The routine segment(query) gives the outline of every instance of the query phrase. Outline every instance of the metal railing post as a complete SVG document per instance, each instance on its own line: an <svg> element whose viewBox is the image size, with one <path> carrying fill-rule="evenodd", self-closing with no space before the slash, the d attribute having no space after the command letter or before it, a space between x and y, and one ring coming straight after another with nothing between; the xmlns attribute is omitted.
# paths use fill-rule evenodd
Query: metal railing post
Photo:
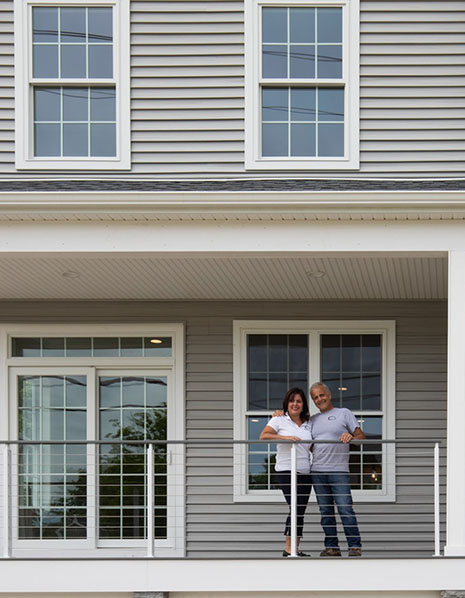
<svg viewBox="0 0 465 598"><path fill-rule="evenodd" d="M147 558L154 558L154 455L153 444L149 444L147 447Z"/></svg>
<svg viewBox="0 0 465 598"><path fill-rule="evenodd" d="M3 558L10 558L10 453L8 445L4 444L2 448L3 470L3 480L2 478L3 486Z"/></svg>
<svg viewBox="0 0 465 598"><path fill-rule="evenodd" d="M297 468L296 449L296 445L294 442L291 446L291 510L290 508L291 516L291 550L290 557L297 557Z"/></svg>
<svg viewBox="0 0 465 598"><path fill-rule="evenodd" d="M440 551L440 479L439 475L440 463L440 452L439 443L435 443L434 448L434 539L435 549L434 556L441 556Z"/></svg>

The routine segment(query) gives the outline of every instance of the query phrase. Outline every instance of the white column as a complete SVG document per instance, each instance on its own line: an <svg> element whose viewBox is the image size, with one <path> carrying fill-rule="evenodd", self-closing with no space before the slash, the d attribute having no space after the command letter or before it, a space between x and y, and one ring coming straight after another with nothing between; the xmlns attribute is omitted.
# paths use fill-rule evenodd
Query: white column
<svg viewBox="0 0 465 598"><path fill-rule="evenodd" d="M465 251L449 251L448 322L448 417L447 428L448 432L447 445L447 537L445 551L445 555L452 556L465 556L465 419Z"/></svg>

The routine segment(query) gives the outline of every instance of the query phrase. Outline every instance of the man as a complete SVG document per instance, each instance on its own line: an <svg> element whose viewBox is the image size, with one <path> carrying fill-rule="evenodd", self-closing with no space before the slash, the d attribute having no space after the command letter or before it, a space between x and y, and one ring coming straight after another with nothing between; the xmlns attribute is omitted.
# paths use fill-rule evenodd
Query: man
<svg viewBox="0 0 465 598"><path fill-rule="evenodd" d="M321 516L321 522L325 535L325 547L319 556L330 557L341 557L338 539L334 505L336 505L342 522L349 548L348 557L358 557L362 556L361 540L353 505L350 487L349 466L349 442L353 439L366 439L354 415L348 409L333 407L331 400L331 393L328 387L323 382L316 382L310 388L310 394L314 403L321 412L311 417L313 439L318 440L340 440L342 444L336 443L327 444L321 443L314 444L313 451L313 458L311 470L313 484Z"/></svg>

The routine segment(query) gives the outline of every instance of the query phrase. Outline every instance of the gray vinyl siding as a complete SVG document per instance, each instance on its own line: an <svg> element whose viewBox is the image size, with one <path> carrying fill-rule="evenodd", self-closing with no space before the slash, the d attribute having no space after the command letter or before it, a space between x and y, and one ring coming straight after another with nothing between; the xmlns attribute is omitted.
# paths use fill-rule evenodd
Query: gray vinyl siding
<svg viewBox="0 0 465 598"><path fill-rule="evenodd" d="M133 174L165 177L238 176L260 176L264 173L244 172L244 3L236 0L176 1L135 1L131 3L132 169ZM361 0L361 131L361 168L354 172L312 172L314 176L453 177L462 175L465 169L465 105L464 96L465 42L463 34L465 23L465 9L462 1L416 1L394 0L390 2ZM14 173L14 100L13 1L0 1L0 173Z"/></svg>
<svg viewBox="0 0 465 598"><path fill-rule="evenodd" d="M361 150L362 172L406 175L411 172L426 176L434 172L460 176L464 169L465 149L464 133L465 115L464 89L465 49L464 29L465 9L461 2L413 2L400 0L391 2L361 1Z"/></svg>
<svg viewBox="0 0 465 598"><path fill-rule="evenodd" d="M244 106L244 53L243 38L244 20L243 3L235 1L209 1L205 2L133 2L132 7L132 49L133 129L133 171L162 174L219 172L238 173L243 172Z"/></svg>
<svg viewBox="0 0 465 598"><path fill-rule="evenodd" d="M224 440L233 438L233 403L232 324L234 319L373 319L396 320L396 435L398 440L431 438L442 440L441 493L444 504L445 482L447 324L447 304L443 302L340 302L265 302L69 303L0 303L0 322L136 322L159 321L184 322L186 327L186 440ZM282 532L286 509L282 503L233 503L233 467L232 448L228 446L191 446L186 453L186 524L187 556L195 557L279 556L283 541ZM392 503L361 503L356 505L365 553L372 556L429 556L433 553L432 450L399 444L396 456L396 501ZM321 549L323 541L316 504L310 504L305 521L305 549L315 554ZM342 547L346 543L341 533Z"/></svg>
<svg viewBox="0 0 465 598"><path fill-rule="evenodd" d="M0 173L5 170L10 171L14 170L14 56L14 36L13 1L0 1Z"/></svg>

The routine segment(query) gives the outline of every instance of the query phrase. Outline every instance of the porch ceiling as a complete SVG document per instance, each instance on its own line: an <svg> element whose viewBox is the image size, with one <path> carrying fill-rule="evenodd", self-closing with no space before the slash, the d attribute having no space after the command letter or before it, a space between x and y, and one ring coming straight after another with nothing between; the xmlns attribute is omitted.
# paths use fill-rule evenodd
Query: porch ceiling
<svg viewBox="0 0 465 598"><path fill-rule="evenodd" d="M447 259L442 257L382 256L333 256L329 257L289 256L274 257L220 256L167 257L153 256L58 256L24 254L20 256L5 255L0 258L0 300L20 299L25 300L61 299L66 300L313 300L352 300L377 299L384 300L445 299L447 295Z"/></svg>

